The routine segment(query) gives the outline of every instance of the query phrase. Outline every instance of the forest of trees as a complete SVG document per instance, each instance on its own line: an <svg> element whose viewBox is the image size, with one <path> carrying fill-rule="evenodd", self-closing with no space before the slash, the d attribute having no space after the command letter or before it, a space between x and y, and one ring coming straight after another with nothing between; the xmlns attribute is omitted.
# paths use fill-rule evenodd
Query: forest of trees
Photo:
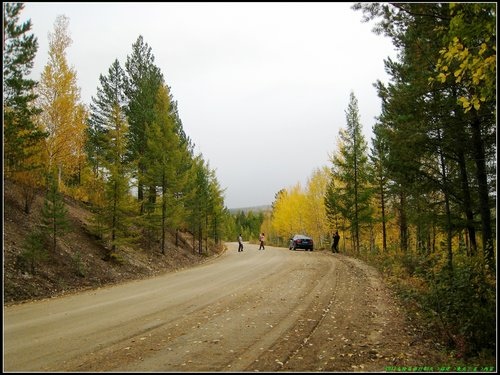
<svg viewBox="0 0 500 375"><path fill-rule="evenodd" d="M99 85L89 107L81 103L76 73L65 57L71 42L68 18L59 16L49 37L49 56L39 81L28 79L37 50L37 38L30 33L31 21L19 24L23 3L4 3L4 104L4 178L14 180L22 190L24 211L29 215L36 190L47 191L44 229L27 239L34 259L43 258L36 240L47 232L54 245L64 222L59 192L87 203L94 214L93 233L106 244L108 260L122 246L145 240L163 254L168 254L167 233L192 232L199 253L225 239L235 241L239 231L249 240L264 232L270 245L287 246L289 237L297 232L313 236L316 249L328 249L335 229L341 234L340 252L376 263L385 274L405 287L405 295L438 318L438 330L445 333L461 356L495 351L496 319L496 3L357 3L352 8L363 13L365 21L376 21L374 32L390 37L398 53L397 61L388 58L384 64L391 81L374 83L382 104L369 145L363 135L356 95L351 92L343 126L330 155L331 165L314 170L305 187L298 185L277 192L270 212L230 214L224 203L223 190L208 162L194 152L193 143L183 129L176 102L148 44L139 35L124 63L110 61L109 69L99 77Z"/></svg>
<svg viewBox="0 0 500 375"><path fill-rule="evenodd" d="M118 247L141 240L155 245L165 255L167 251L166 232L188 231L193 234L199 252L218 245L224 236L225 221L233 219L224 205L223 192L213 170L201 155L195 155L193 143L184 131L170 87L165 83L162 71L155 65L153 52L140 35L122 67L118 60L111 61L109 70L99 77L100 84L88 108L80 101L80 90L77 85L77 73L67 60L66 51L71 44L68 18L63 15L57 17L53 32L49 34L49 57L38 82L28 78L38 46L36 37L30 33L31 21L18 24L24 3L4 3L4 141L5 151L4 178L12 179L22 187L23 207L29 214L36 190L44 189L54 197L62 193L87 203L94 213L94 232L106 245L109 260ZM58 233L51 233L54 243Z"/></svg>
<svg viewBox="0 0 500 375"><path fill-rule="evenodd" d="M283 246L291 234L302 233L312 236L317 248L327 248L336 229L341 234L340 251L373 262L401 286L405 283L405 292L409 301L424 307L443 333L460 355L494 350L496 326L496 65L496 4L400 3L396 4L356 3L352 9L363 11L364 21L377 20L374 32L390 37L398 52L398 61L387 59L385 63L390 83L374 82L383 108L374 126L370 149L362 133L357 98L351 93L346 115L346 125L341 130L331 157L331 166L314 171L305 189L299 185L277 192L271 214L266 217L262 229L273 243Z"/></svg>

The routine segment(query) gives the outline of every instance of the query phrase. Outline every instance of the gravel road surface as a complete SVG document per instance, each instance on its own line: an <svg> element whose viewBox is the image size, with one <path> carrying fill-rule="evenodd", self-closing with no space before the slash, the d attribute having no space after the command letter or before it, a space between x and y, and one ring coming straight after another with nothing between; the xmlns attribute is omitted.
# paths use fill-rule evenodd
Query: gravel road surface
<svg viewBox="0 0 500 375"><path fill-rule="evenodd" d="M4 371L154 372L159 371L191 372L214 371L240 372L245 371L386 371L392 366L433 366L438 359L429 344L415 337L414 328L408 326L402 313L384 286L376 271L359 260L325 251L291 251L287 249L268 247L259 251L257 245L245 244L244 252L237 252L237 243L229 243L227 251L221 256L202 265L152 278L46 300L4 307Z"/></svg>

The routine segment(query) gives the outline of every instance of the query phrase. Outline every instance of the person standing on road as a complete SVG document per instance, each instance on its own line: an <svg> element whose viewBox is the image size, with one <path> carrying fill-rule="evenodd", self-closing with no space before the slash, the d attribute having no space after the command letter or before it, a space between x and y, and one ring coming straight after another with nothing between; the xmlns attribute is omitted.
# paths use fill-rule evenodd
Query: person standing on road
<svg viewBox="0 0 500 375"><path fill-rule="evenodd" d="M265 237L264 233L261 233L259 237L260 243L259 251L260 250L264 250L265 249L264 245Z"/></svg>
<svg viewBox="0 0 500 375"><path fill-rule="evenodd" d="M338 231L336 231L333 237L332 250L333 253L338 253L338 245L340 238L340 234L339 236Z"/></svg>
<svg viewBox="0 0 500 375"><path fill-rule="evenodd" d="M238 237L238 242L239 244L238 248L238 252L242 252L243 250L243 242L241 232Z"/></svg>

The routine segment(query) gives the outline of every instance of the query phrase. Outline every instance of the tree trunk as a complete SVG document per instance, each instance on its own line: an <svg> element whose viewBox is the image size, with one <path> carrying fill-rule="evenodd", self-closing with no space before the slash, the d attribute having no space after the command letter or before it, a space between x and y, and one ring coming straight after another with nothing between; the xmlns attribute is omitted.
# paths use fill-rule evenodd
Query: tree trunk
<svg viewBox="0 0 500 375"><path fill-rule="evenodd" d="M475 228L473 223L474 219L474 215L472 209L471 197L470 192L464 154L460 151L458 163L459 163L461 182L462 186L463 198L463 204L464 210L466 217L466 228L468 233L468 237L470 241L470 250L468 253L470 256L474 256L477 252L477 248ZM467 246L468 251L469 250L469 246Z"/></svg>
<svg viewBox="0 0 500 375"><path fill-rule="evenodd" d="M451 215L449 191L449 186L447 174L445 161L443 153L440 147L438 147L438 151L440 163L442 179L442 190L444 194L445 202L446 221L447 243L447 258L448 262L447 265L450 271L454 270L453 269L453 264L452 260L453 256L452 247L452 230ZM441 130L438 128L438 136L440 144L442 144Z"/></svg>
<svg viewBox="0 0 500 375"><path fill-rule="evenodd" d="M382 180L380 184L381 196L381 204L382 224L383 244L383 252L386 253L387 251L387 238L386 225L385 204L385 198L383 185L383 181Z"/></svg>
<svg viewBox="0 0 500 375"><path fill-rule="evenodd" d="M406 253L408 249L408 227L405 209L405 195L403 191L400 191L400 196L399 194L400 202L400 206L399 210L400 216L399 220L400 232L400 248L402 252Z"/></svg>
<svg viewBox="0 0 500 375"><path fill-rule="evenodd" d="M486 159L483 141L481 135L481 123L479 117L476 115L472 123L472 139L473 153L476 165L476 175L478 187L482 233L484 257L489 266L493 269L495 266L493 256L494 252L491 222L488 187L486 165Z"/></svg>

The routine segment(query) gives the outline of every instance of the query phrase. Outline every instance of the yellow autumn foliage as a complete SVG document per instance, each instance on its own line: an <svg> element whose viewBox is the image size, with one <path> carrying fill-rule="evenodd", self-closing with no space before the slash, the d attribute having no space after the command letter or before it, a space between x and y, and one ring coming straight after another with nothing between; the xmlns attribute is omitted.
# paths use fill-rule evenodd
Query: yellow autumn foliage
<svg viewBox="0 0 500 375"><path fill-rule="evenodd" d="M269 234L268 239L276 238L280 245L286 246L289 238L295 234L304 234L313 238L316 248L323 248L329 245L329 240L332 231L327 220L324 199L327 184L329 180L329 172L327 166L314 171L308 180L306 188L303 188L300 183L281 191L273 205L273 210L271 215L265 218L261 227L261 231Z"/></svg>
<svg viewBox="0 0 500 375"><path fill-rule="evenodd" d="M66 59L66 49L72 43L68 35L68 19L64 16L59 16L56 20L54 33L49 36L49 61L43 71L37 90L38 97L37 102L42 111L37 120L39 124L49 135L46 140L45 147L45 152L47 159L46 171L57 171L59 180L60 188L64 190L63 180L70 177L78 171L85 163L84 143L87 113L84 105L80 103L80 90L77 86L76 72L68 66Z"/></svg>
<svg viewBox="0 0 500 375"><path fill-rule="evenodd" d="M477 7L469 9L475 20L482 23L484 34L480 36L485 40L477 46L472 35L467 35L470 29L464 24L465 20L463 16L465 11L450 4L450 9L453 15L450 25L454 25L448 30L439 30L443 33L455 34L447 45L439 51L440 56L435 66L437 71L436 77L430 77L429 82L437 81L445 84L449 76L448 72L454 66L453 72L454 82L463 86L467 93L458 99L466 114L471 109L479 110L482 102L495 99L496 91L496 47L494 34L489 35L488 33L494 33L494 27L491 23L494 17L488 19L481 16L483 9Z"/></svg>

